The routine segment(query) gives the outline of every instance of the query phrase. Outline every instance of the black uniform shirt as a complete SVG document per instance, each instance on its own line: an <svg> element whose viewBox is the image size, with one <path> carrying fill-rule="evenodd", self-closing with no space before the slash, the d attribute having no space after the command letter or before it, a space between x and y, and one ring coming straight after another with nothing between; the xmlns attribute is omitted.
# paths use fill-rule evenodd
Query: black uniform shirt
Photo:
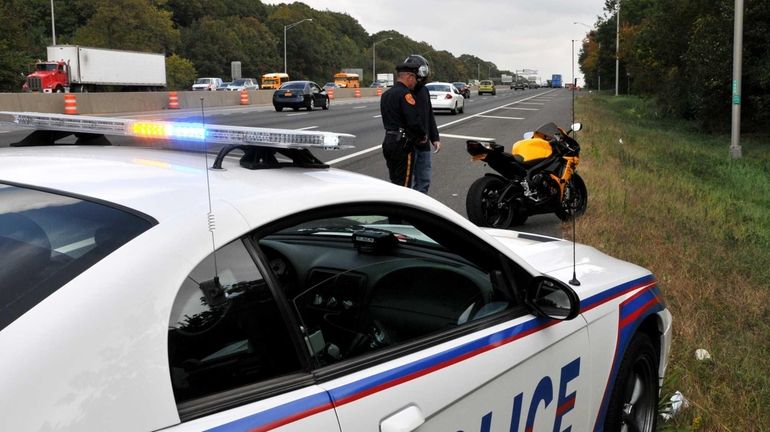
<svg viewBox="0 0 770 432"><path fill-rule="evenodd" d="M414 96L407 86L398 81L394 86L383 94L380 102L380 106L383 124L386 131L396 131L403 128L409 138L419 141L423 139L427 134L420 116Z"/></svg>

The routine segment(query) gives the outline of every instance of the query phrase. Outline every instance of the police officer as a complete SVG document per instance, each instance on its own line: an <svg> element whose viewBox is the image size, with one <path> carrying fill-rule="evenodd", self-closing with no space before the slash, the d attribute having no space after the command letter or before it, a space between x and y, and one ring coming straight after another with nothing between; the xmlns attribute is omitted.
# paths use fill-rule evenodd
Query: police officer
<svg viewBox="0 0 770 432"><path fill-rule="evenodd" d="M418 145L429 145L426 131L420 118L416 100L412 91L417 82L418 65L414 63L403 63L396 66L397 76L397 81L394 86L382 95L380 106L385 135L382 147L388 169L391 182L406 187L411 187L414 164L414 148Z"/></svg>
<svg viewBox="0 0 770 432"><path fill-rule="evenodd" d="M413 54L406 58L404 63L413 63L418 65L417 76L417 83L414 88L413 91L422 123L428 137L428 142L424 145L419 145L415 147L413 186L414 189L427 194L431 183L432 167L432 150L437 153L441 147L440 138L430 100L430 94L425 85L429 81L430 70L428 62L424 57L418 54Z"/></svg>

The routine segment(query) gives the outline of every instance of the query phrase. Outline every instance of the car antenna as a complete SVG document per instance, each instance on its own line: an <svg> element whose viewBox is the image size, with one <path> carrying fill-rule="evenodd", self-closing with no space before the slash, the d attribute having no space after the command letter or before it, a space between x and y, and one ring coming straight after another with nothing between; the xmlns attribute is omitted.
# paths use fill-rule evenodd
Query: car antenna
<svg viewBox="0 0 770 432"><path fill-rule="evenodd" d="M200 288L203 292L207 302L211 306L221 304L225 299L224 290L220 283L218 275L218 268L214 230L215 230L215 217L212 209L210 181L209 177L208 146L205 132L203 133L203 148L205 165L208 205L208 211L207 216L208 228L211 234L212 248L212 252L214 263L214 278L200 283ZM201 111L201 124L205 130L205 121L204 98L200 97Z"/></svg>
<svg viewBox="0 0 770 432"><path fill-rule="evenodd" d="M570 210L570 215L572 220L572 224L573 260L573 274L572 278L569 282L570 285L577 286L582 285L576 277L576 226L575 209L576 205L574 202L569 206ZM574 127L574 90L573 92L573 123L570 129L573 134L573 138L576 138L577 132L571 129Z"/></svg>

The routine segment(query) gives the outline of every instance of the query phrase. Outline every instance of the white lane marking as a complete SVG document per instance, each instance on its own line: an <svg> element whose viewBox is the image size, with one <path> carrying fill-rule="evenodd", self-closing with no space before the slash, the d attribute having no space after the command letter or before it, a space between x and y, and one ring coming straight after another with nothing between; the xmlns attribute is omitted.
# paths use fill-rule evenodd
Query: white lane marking
<svg viewBox="0 0 770 432"><path fill-rule="evenodd" d="M302 112L304 113L298 113L288 114L287 117L293 116L297 116L309 114L306 112Z"/></svg>
<svg viewBox="0 0 770 432"><path fill-rule="evenodd" d="M383 116L380 115L374 115L373 118L379 118Z"/></svg>
<svg viewBox="0 0 770 432"><path fill-rule="evenodd" d="M501 109L512 110L519 110L534 111L538 111L541 109L537 108L533 108L517 107L501 107Z"/></svg>
<svg viewBox="0 0 770 432"><path fill-rule="evenodd" d="M357 107L353 107L353 109L364 109L368 107L366 106L355 106Z"/></svg>
<svg viewBox="0 0 770 432"><path fill-rule="evenodd" d="M524 118L518 117L495 116L487 115L480 115L479 117L485 118L500 119L519 120L524 120Z"/></svg>
<svg viewBox="0 0 770 432"><path fill-rule="evenodd" d="M529 105L545 105L545 103L535 102L522 102L522 104Z"/></svg>
<svg viewBox="0 0 770 432"><path fill-rule="evenodd" d="M440 137L441 139L446 138L454 138L466 140L488 141L494 141L494 138L482 137L466 136L462 135L446 134L441 134Z"/></svg>
<svg viewBox="0 0 770 432"><path fill-rule="evenodd" d="M318 128L318 126L310 126L306 127L297 129L295 130L306 130Z"/></svg>
<svg viewBox="0 0 770 432"><path fill-rule="evenodd" d="M438 129L461 122L470 120L476 117L479 117L485 114L496 110L500 108L505 107L523 102L539 96L538 94L530 97L502 105L482 112L477 114L467 116L454 121L437 126ZM371 147L346 156L341 157L327 162L328 165L332 165L343 161L381 149L381 145L376 145L378 146ZM554 89L543 94L547 94L558 90Z"/></svg>

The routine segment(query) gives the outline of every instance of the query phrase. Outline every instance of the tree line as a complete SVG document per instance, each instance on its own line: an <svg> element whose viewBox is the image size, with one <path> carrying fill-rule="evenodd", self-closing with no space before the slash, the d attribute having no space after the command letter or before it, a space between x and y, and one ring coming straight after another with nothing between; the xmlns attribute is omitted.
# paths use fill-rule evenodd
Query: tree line
<svg viewBox="0 0 770 432"><path fill-rule="evenodd" d="M713 131L729 131L731 122L734 9L734 0L605 0L605 15L599 18L583 43L578 61L588 88L615 89L616 34L618 27L618 7L620 5L618 93L640 95L654 100L661 116L672 116L695 120L702 128ZM760 131L770 123L770 0L746 0L744 16L742 86L741 97L742 130L747 131Z"/></svg>
<svg viewBox="0 0 770 432"><path fill-rule="evenodd" d="M309 79L323 84L344 68L364 69L363 83L371 82L373 45L376 53L376 70L381 73L394 71L395 65L411 54L420 53L430 61L434 80L465 81L483 71L494 77L510 71L500 71L494 63L469 54L456 57L447 51L435 50L429 43L415 41L395 31L386 31L370 34L354 19L347 14L315 10L302 3L267 5L257 0L78 0L53 0L56 43L166 54L168 89L189 89L195 77L214 76L229 80L232 61L241 61L242 76L259 78L262 74L283 71L284 27L307 18L313 19L289 29L286 43L287 71L292 79ZM52 44L51 19L51 0L0 0L0 88L1 92L18 92L36 59L46 59L46 47Z"/></svg>

